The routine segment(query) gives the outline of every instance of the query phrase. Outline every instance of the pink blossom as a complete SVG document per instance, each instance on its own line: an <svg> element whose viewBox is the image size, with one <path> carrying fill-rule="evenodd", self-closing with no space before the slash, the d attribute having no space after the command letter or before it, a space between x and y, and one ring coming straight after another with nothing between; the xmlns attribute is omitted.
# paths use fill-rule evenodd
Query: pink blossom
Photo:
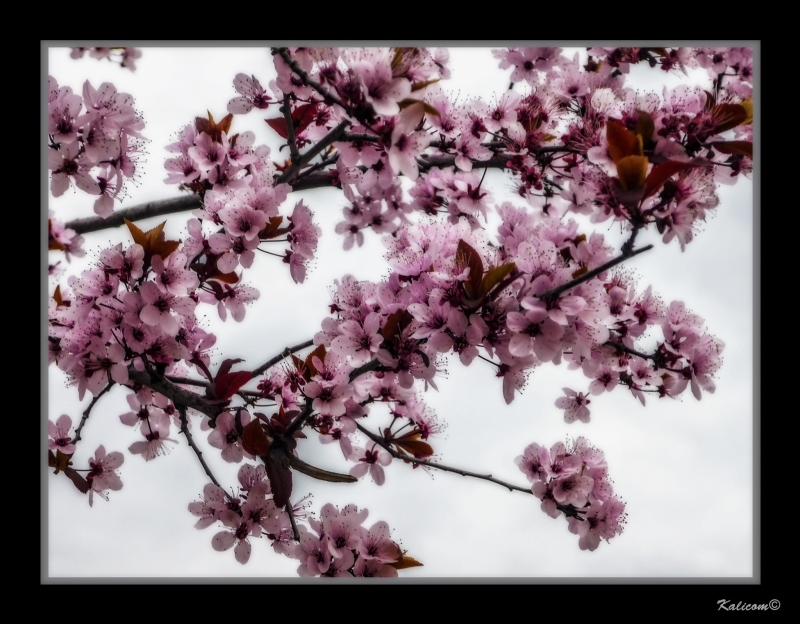
<svg viewBox="0 0 800 624"><path fill-rule="evenodd" d="M95 452L95 456L89 459L89 471L86 478L91 488L89 495L90 507L93 503L93 494L96 492L107 500L106 490L119 491L122 487L122 482L116 470L125 461L121 452L113 452L107 455L103 445L100 445Z"/></svg>
<svg viewBox="0 0 800 624"><path fill-rule="evenodd" d="M358 478L362 477L369 471L374 482L378 485L382 485L385 481L385 474L382 466L386 466L390 464L392 460L392 456L384 450L375 447L371 450L357 447L353 449L353 453L349 459L360 462L350 470L350 474Z"/></svg>
<svg viewBox="0 0 800 624"><path fill-rule="evenodd" d="M588 408L585 406L592 402L586 398L583 393L578 393L568 388L563 388L563 392L568 396L557 399L555 403L556 407L565 410L564 418L565 422L572 423L577 419L586 422L590 422L590 413Z"/></svg>
<svg viewBox="0 0 800 624"><path fill-rule="evenodd" d="M65 414L58 418L56 422L48 421L48 434L50 438L48 442L48 449L52 451L60 450L63 454L70 455L75 452L76 447L68 433L72 425L71 418Z"/></svg>

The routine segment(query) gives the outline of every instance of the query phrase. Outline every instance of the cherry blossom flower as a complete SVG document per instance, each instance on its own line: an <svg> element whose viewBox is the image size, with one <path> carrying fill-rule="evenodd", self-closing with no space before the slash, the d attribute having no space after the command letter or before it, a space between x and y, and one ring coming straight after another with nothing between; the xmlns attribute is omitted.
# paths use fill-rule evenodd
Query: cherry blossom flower
<svg viewBox="0 0 800 624"><path fill-rule="evenodd" d="M64 414L58 418L56 422L48 421L48 434L50 438L48 442L48 449L52 451L60 450L63 454L72 455L75 451L76 447L68 433L72 426L72 420L68 415Z"/></svg>
<svg viewBox="0 0 800 624"><path fill-rule="evenodd" d="M124 456L119 452L114 452L107 454L103 445L100 445L95 452L95 456L89 459L89 471L86 477L87 481L90 485L89 500L90 507L93 505L93 495L95 491L101 496L107 500L106 490L119 491L122 487L122 482L116 470L124 461Z"/></svg>

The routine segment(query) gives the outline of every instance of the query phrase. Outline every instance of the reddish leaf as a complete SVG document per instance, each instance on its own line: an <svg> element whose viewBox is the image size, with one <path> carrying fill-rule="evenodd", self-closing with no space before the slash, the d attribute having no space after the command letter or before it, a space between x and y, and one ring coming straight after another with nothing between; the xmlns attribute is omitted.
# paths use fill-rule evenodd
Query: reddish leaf
<svg viewBox="0 0 800 624"><path fill-rule="evenodd" d="M214 141L221 142L221 132L229 133L233 117L232 113L227 115L218 123L215 122L212 115L209 110L207 119L200 117L195 117L195 125L198 133L203 132L207 133Z"/></svg>
<svg viewBox="0 0 800 624"><path fill-rule="evenodd" d="M283 117L277 117L279 118L265 119L266 123L283 139L288 139L288 133L286 121Z"/></svg>
<svg viewBox="0 0 800 624"><path fill-rule="evenodd" d="M423 458L432 456L434 452L431 446L425 442L417 440L411 440L403 441L393 440L392 443L397 446L410 453L416 457Z"/></svg>
<svg viewBox="0 0 800 624"><path fill-rule="evenodd" d="M264 456L269 454L270 444L268 439L263 430L262 425L259 419L255 419L243 428L242 441L242 448L248 453L255 456Z"/></svg>
<svg viewBox="0 0 800 624"><path fill-rule="evenodd" d="M65 471L71 463L72 454L65 454L59 449L57 449L55 459L54 467L56 468L55 473L56 474L61 471Z"/></svg>
<svg viewBox="0 0 800 624"><path fill-rule="evenodd" d="M311 376L306 364L303 360L299 358L292 354L291 358L294 365L296 369L303 377L306 381L310 381Z"/></svg>
<svg viewBox="0 0 800 624"><path fill-rule="evenodd" d="M715 123L714 132L718 134L724 132L740 125L748 118L748 112L743 105L736 104L720 104L715 106L712 112L712 116Z"/></svg>
<svg viewBox="0 0 800 624"><path fill-rule="evenodd" d="M224 400L228 400L244 385L252 379L252 373L248 371L240 371L232 373L217 374L215 385L215 392L217 399Z"/></svg>
<svg viewBox="0 0 800 624"><path fill-rule="evenodd" d="M654 122L650 114L645 111L638 110L639 117L637 122L636 133L642 137L643 144L647 144L651 141L655 128Z"/></svg>
<svg viewBox="0 0 800 624"><path fill-rule="evenodd" d="M407 555L404 552L397 561L388 563L388 564L396 569L403 569L412 567L423 566L422 563Z"/></svg>
<svg viewBox="0 0 800 624"><path fill-rule="evenodd" d="M660 189L664 182L673 175L696 165L686 162L669 161L655 165L647 177L646 184L645 197L649 197Z"/></svg>
<svg viewBox="0 0 800 624"><path fill-rule="evenodd" d="M166 221L145 233L134 224L128 220L124 219L133 238L135 243L141 245L144 250L144 265L145 269L149 267L151 259L155 255L159 255L164 260L179 247L180 241L165 240L165 236L163 231Z"/></svg>
<svg viewBox="0 0 800 624"><path fill-rule="evenodd" d="M189 362L197 366L203 373L210 382L213 382L214 380L213 376L210 371L202 360L194 356Z"/></svg>
<svg viewBox="0 0 800 624"><path fill-rule="evenodd" d="M89 491L90 487L88 481L79 473L73 468L68 467L64 469L64 474L72 481L75 486L80 492L85 494Z"/></svg>
<svg viewBox="0 0 800 624"><path fill-rule="evenodd" d="M58 307L63 307L61 306L69 307L72 303L68 301L65 303L63 300L60 289L60 285L58 285L55 290L53 297Z"/></svg>
<svg viewBox="0 0 800 624"><path fill-rule="evenodd" d="M313 363L313 358L316 356L323 364L326 356L326 351L324 345L319 345L315 350L308 354L306 358L304 363L309 372L309 378L315 376L319 373Z"/></svg>
<svg viewBox="0 0 800 624"><path fill-rule="evenodd" d="M711 146L718 151L725 154L740 154L745 155L752 159L752 154L753 144L749 141L719 141L710 143Z"/></svg>
<svg viewBox="0 0 800 624"><path fill-rule="evenodd" d="M260 240L265 240L274 238L280 235L278 233L279 227L283 220L283 217L279 216L275 216L270 218L268 222L265 226L259 233Z"/></svg>
<svg viewBox="0 0 800 624"><path fill-rule="evenodd" d="M319 110L320 106L320 102L312 102L314 103L304 104L293 110L291 115L295 129L296 136L300 134L309 124L313 122ZM264 120L283 138L288 140L288 128L286 122L285 117L281 117Z"/></svg>
<svg viewBox="0 0 800 624"><path fill-rule="evenodd" d="M578 269L571 274L572 279L576 279L580 277L588 272L588 266L585 266Z"/></svg>
<svg viewBox="0 0 800 624"><path fill-rule="evenodd" d="M715 107L716 101L714 96L710 91L703 90L707 97L704 108L705 111L710 111Z"/></svg>
<svg viewBox="0 0 800 624"><path fill-rule="evenodd" d="M223 273L218 272L206 278L209 280L215 280L229 284L234 284L239 282L240 278L235 272Z"/></svg>
<svg viewBox="0 0 800 624"><path fill-rule="evenodd" d="M388 317L386 322L380 331L385 339L390 340L401 333L404 328L413 320L413 316L405 310L399 309Z"/></svg>
<svg viewBox="0 0 800 624"><path fill-rule="evenodd" d="M629 156L641 156L643 152L642 147L641 137L630 131L619 123L613 120L609 120L606 125L607 129L607 133L608 151L615 163Z"/></svg>
<svg viewBox="0 0 800 624"><path fill-rule="evenodd" d="M469 297L473 299L477 297L483 277L484 267L480 256L477 251L464 241L459 239L456 255L456 265L460 273L465 268L469 267L470 271L468 280L464 285L466 291Z"/></svg>
<svg viewBox="0 0 800 624"><path fill-rule="evenodd" d="M279 508L283 508L289 500L292 490L292 475L291 471L276 459L276 454L270 453L265 459L265 465L267 477L270 483L274 504ZM281 457L282 460L287 458Z"/></svg>
<svg viewBox="0 0 800 624"><path fill-rule="evenodd" d="M401 110L407 108L416 104L422 104L424 112L425 113L439 117L440 113L432 106L429 103L418 100L411 98L406 98L398 102L398 106L399 106Z"/></svg>
<svg viewBox="0 0 800 624"><path fill-rule="evenodd" d="M432 84L439 82L440 78L433 79L421 82L412 83L411 88L412 92L420 90Z"/></svg>
<svg viewBox="0 0 800 624"><path fill-rule="evenodd" d="M510 273L515 267L515 263L511 262L497 267L490 267L483 278L480 288L480 296L485 296Z"/></svg>
<svg viewBox="0 0 800 624"><path fill-rule="evenodd" d="M639 155L631 155L623 158L616 162L618 175L621 184L624 190L630 190L637 189L644 186L647 175L647 170L649 163L647 157Z"/></svg>
<svg viewBox="0 0 800 624"><path fill-rule="evenodd" d="M224 374L228 373L234 364L244 361L242 358L238 358L232 359L229 358L224 360L221 364L218 370L218 375Z"/></svg>

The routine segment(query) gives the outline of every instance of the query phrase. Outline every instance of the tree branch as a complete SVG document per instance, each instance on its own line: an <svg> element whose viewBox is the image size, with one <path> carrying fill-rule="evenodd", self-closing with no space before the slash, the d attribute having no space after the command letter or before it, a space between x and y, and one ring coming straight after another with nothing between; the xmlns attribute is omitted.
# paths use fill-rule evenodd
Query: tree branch
<svg viewBox="0 0 800 624"><path fill-rule="evenodd" d="M648 359L653 360L657 359L655 355L649 355L627 347L624 344L611 341L607 341L603 345L611 347L619 351L634 355L646 360Z"/></svg>
<svg viewBox="0 0 800 624"><path fill-rule="evenodd" d="M147 218L202 208L202 204L199 197L195 195L189 195L176 198L146 203L122 210L117 211L107 218L95 217L77 219L66 223L65 227L73 230L78 234L82 234L122 226L126 218L133 222Z"/></svg>
<svg viewBox="0 0 800 624"><path fill-rule="evenodd" d="M257 377L282 360L294 353L308 347L313 346L314 342L312 338L301 343L285 349L279 354L275 356L262 365L253 370L252 373L253 377Z"/></svg>
<svg viewBox="0 0 800 624"><path fill-rule="evenodd" d="M79 425L75 431L75 436L71 442L74 444L81 440L81 432L94 406L97 402L115 383L112 379L92 400L83 413Z"/></svg>
<svg viewBox="0 0 800 624"><path fill-rule="evenodd" d="M538 298L543 300L548 299L555 299L564 292L574 287L591 279L622 262L628 259L653 248L651 244L636 250L632 250L627 253L623 253L619 256L613 259L575 279L551 290L539 295L534 295Z"/></svg>
<svg viewBox="0 0 800 624"><path fill-rule="evenodd" d="M139 383L152 389L162 394L172 401L177 406L185 406L196 410L208 416L213 419L217 416L220 410L218 406L211 403L202 397L194 393L182 388L170 381L164 378L160 379L155 378L146 372L136 370L131 364L128 368L129 379L135 383Z"/></svg>
<svg viewBox="0 0 800 624"><path fill-rule="evenodd" d="M416 458L410 455L401 454L394 449L385 438L376 435L369 431L357 422L356 424L357 428L368 437L391 454L395 458L444 471L454 473L495 483L507 488L511 491L519 491L533 495L531 488L524 488L495 478L490 475L484 475Z"/></svg>
<svg viewBox="0 0 800 624"><path fill-rule="evenodd" d="M186 414L186 406L175 403L180 415L181 428L180 431L184 434L187 439L189 445L197 456L206 474L216 486L221 488L220 484L214 476L202 456L203 454L196 445L188 428L188 420Z"/></svg>
<svg viewBox="0 0 800 624"><path fill-rule="evenodd" d="M287 127L287 138L291 157L293 164L300 160L300 154L297 146L295 128L294 122L291 111L290 97L288 93L284 93L283 105L280 109L284 116Z"/></svg>
<svg viewBox="0 0 800 624"><path fill-rule="evenodd" d="M382 364L376 359L370 361L359 367L350 372L349 381L351 382L359 376L367 372L373 371L377 369Z"/></svg>
<svg viewBox="0 0 800 624"><path fill-rule="evenodd" d="M276 180L276 184L285 183L289 183L300 170L302 166L311 160L318 154L338 139L351 122L348 119L341 122L322 139L290 165L290 167Z"/></svg>
<svg viewBox="0 0 800 624"><path fill-rule="evenodd" d="M299 543L300 540L300 536L293 513L293 507L290 501L287 500L285 510L289 517L293 534L294 540Z"/></svg>

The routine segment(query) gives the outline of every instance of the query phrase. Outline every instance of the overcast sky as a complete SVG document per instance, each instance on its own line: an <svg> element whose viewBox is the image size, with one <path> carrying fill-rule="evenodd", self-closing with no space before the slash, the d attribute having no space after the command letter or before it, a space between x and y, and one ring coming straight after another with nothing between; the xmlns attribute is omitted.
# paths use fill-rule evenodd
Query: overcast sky
<svg viewBox="0 0 800 624"><path fill-rule="evenodd" d="M312 492L313 511L330 502L340 507L351 503L370 510L368 525L384 519L403 548L425 566L401 572L404 577L748 577L753 575L753 198L751 181L742 180L735 187L720 187L721 204L683 254L675 241L663 246L656 231L640 234L637 244L657 243L654 249L625 263L637 276L642 291L650 283L666 302L682 299L726 345L715 393L696 401L687 389L681 400L649 400L646 408L621 388L591 399L591 423L566 424L555 402L565 386L584 392L590 381L579 372L549 365L534 370L523 393L508 407L490 365L477 360L469 369L452 359L424 400L448 426L432 443L441 463L483 473L524 486L528 483L513 461L531 441L546 445L583 435L605 453L615 491L627 503L628 522L624 533L592 552L581 551L564 518L552 519L540 510L538 498L448 473L427 473L394 461L387 469L386 483L378 488L368 477L355 484L327 484L296 473L293 500ZM49 575L107 577L296 577L297 562L274 553L266 540L255 540L249 564L237 564L231 551L216 553L209 542L218 529L197 530L186 505L199 499L207 478L182 436L170 454L147 463L126 450L141 434L119 422L119 415L129 410L124 389L117 387L99 401L86 426L73 462L82 468L99 444L126 455L120 471L125 486L106 501L96 496L93 509L67 479L48 475L46 520ZM145 120L149 151L139 188L132 187L123 207L179 196L176 187L164 185L165 145L197 115L225 116L236 73L254 74L265 86L274 74L270 52L263 48L145 48L134 72L90 58L71 60L68 48L50 48L48 73L79 94L86 78L96 87L105 80L132 95ZM244 357L243 366L257 366L286 347L313 337L327 313L333 280L349 273L360 279L377 280L389 274L378 235L366 231L364 247L342 252L342 238L332 231L347 201L337 190L319 189L290 195L281 212L303 197L323 231L315 264L304 285L294 284L281 260L260 254L244 280L262 292L242 323L220 323L214 307L198 306L197 313L218 338L212 370L226 357ZM452 81L442 85L464 101L479 95L491 101L508 87L509 70L500 71L489 49L451 48ZM65 376L53 365L49 370L49 419L68 413L76 424L90 397L79 403L76 388L65 388ZM301 445L304 459L339 473L350 470L336 445L319 445L314 434ZM276 153L279 142L262 119L279 115L273 108L235 117L232 132L255 131L257 145L268 143ZM117 229L86 235L87 257L71 262L66 275L80 273L107 243L129 242L127 230ZM92 215L92 198L70 192L48 203L63 220ZM238 465L224 463L195 426L196 438L222 485L235 486ZM634 67L630 84L649 89L665 82L671 87L687 79L645 67ZM506 198L520 205L503 173L493 170L486 175L498 203ZM187 215L169 215L165 230L168 238L184 238ZM618 229L603 223L597 229L618 245L623 239ZM157 225L163 218L138 223L143 230ZM496 221L490 219L488 234L496 234ZM370 425L384 422L377 412Z"/></svg>

